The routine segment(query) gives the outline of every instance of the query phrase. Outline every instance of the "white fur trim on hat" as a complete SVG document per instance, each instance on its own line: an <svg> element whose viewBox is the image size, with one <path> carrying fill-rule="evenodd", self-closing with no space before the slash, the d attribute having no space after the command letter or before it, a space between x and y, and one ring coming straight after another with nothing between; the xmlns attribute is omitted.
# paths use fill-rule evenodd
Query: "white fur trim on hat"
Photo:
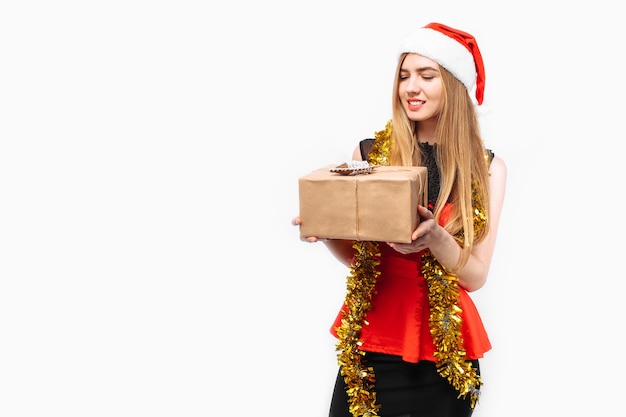
<svg viewBox="0 0 626 417"><path fill-rule="evenodd" d="M403 53L416 53L426 57L436 62L447 70L465 85L469 93L473 92L476 82L476 67L472 53L463 45L456 40L436 30L429 28L421 28L407 35L401 43L398 53L398 57Z"/></svg>

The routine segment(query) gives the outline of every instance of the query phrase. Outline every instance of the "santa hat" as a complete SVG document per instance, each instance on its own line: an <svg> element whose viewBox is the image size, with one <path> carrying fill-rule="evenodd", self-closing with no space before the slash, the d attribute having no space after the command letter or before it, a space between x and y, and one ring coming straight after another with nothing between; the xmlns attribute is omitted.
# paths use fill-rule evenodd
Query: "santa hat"
<svg viewBox="0 0 626 417"><path fill-rule="evenodd" d="M461 81L470 93L474 91L478 105L482 104L484 94L485 74L482 57L475 39L472 35L439 23L429 23L429 24L409 34L400 44L399 55L403 53L416 53L426 57L436 62Z"/></svg>

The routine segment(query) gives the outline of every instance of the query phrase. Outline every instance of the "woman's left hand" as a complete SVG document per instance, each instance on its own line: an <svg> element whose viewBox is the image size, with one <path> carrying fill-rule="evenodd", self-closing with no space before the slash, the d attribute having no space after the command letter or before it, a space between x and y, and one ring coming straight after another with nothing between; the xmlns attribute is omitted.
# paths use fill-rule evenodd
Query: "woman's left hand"
<svg viewBox="0 0 626 417"><path fill-rule="evenodd" d="M428 248L440 238L440 232L445 231L435 220L433 213L424 206L418 205L418 214L420 218L420 221L417 228L412 233L412 243L398 243L388 242L388 245L393 248L398 252L403 254L416 253Z"/></svg>

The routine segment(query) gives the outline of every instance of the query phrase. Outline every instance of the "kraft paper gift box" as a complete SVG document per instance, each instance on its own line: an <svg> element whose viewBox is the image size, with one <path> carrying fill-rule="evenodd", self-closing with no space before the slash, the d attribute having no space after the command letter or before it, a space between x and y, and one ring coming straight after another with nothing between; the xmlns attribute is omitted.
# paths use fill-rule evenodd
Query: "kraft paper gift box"
<svg viewBox="0 0 626 417"><path fill-rule="evenodd" d="M313 236L322 238L410 243L412 234L419 222L417 211L418 204L426 205L428 194L427 167L381 166L375 167L369 174L343 175L331 171L332 166L319 169L299 178L299 195L301 226L299 234L303 237Z"/></svg>

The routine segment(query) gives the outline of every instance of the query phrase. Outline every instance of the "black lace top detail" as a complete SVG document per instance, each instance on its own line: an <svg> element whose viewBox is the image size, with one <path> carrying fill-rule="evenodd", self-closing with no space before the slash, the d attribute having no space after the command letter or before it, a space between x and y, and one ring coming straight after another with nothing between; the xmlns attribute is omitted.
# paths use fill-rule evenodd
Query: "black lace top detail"
<svg viewBox="0 0 626 417"><path fill-rule="evenodd" d="M436 150L437 144L421 143L420 141L419 148L422 154L422 166L427 167L428 177L428 203L429 209L433 210L440 190L440 172L437 165L436 156ZM361 155L363 160L367 160L367 156L375 140L369 138L361 141L360 146ZM491 150L486 150L489 154L490 161L493 159L494 155Z"/></svg>
<svg viewBox="0 0 626 417"><path fill-rule="evenodd" d="M422 153L422 166L427 167L428 177L428 208L433 210L440 190L440 174L436 160L436 144L423 143L419 142L419 148Z"/></svg>

